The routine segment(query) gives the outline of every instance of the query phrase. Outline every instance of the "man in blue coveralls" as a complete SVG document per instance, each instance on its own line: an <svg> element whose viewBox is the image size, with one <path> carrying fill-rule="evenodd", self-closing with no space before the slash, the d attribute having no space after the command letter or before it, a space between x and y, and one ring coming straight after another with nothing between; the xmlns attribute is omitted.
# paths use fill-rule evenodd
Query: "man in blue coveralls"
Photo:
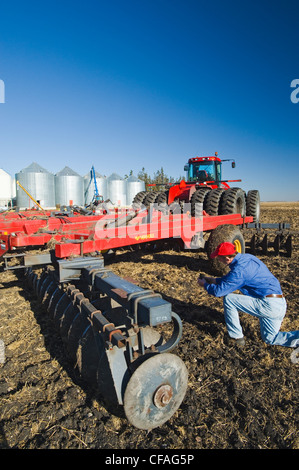
<svg viewBox="0 0 299 470"><path fill-rule="evenodd" d="M267 344L285 346L295 348L299 347L299 331L285 332L279 331L282 322L286 312L286 301L283 295L280 284L276 277L271 273L263 262L253 255L237 253L232 243L225 242L220 244L214 252L209 256L213 259L217 257L222 263L230 268L230 272L226 275L220 278L198 278L198 284L205 289L208 293L217 297L223 297L224 313L225 320L229 336L237 342L241 346L245 345L242 328L240 324L239 316L238 312L241 311L259 318L262 338ZM241 291L242 294L232 293L237 290Z"/></svg>

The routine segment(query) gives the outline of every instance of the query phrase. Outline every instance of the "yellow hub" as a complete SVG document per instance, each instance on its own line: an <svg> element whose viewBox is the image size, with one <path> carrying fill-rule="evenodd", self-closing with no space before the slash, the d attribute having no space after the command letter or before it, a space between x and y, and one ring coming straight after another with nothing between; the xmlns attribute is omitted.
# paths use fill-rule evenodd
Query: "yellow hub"
<svg viewBox="0 0 299 470"><path fill-rule="evenodd" d="M240 253L242 253L242 249L241 242L239 240L235 240L233 243L237 252Z"/></svg>

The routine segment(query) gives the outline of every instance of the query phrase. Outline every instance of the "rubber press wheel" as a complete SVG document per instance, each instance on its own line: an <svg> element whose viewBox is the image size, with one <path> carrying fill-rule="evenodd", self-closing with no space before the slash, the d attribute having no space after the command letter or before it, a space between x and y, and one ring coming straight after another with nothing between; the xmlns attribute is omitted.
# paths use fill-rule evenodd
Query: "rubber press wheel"
<svg viewBox="0 0 299 470"><path fill-rule="evenodd" d="M188 377L188 373L185 365L179 357L169 353L157 354L144 361L135 371L131 377L126 388L124 396L124 411L129 422L137 428L147 430L159 427L169 419L179 407L186 393Z"/></svg>

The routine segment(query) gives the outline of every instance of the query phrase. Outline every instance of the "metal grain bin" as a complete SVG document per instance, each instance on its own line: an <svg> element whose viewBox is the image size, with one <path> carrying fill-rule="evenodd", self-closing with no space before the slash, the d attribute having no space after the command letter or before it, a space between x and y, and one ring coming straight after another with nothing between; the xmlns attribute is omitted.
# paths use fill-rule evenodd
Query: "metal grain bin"
<svg viewBox="0 0 299 470"><path fill-rule="evenodd" d="M66 167L55 175L55 197L56 205L60 204L60 206L67 205L65 206L74 205L83 206L84 202L84 188L83 177L78 174L70 168L66 166Z"/></svg>
<svg viewBox="0 0 299 470"><path fill-rule="evenodd" d="M16 181L15 177L11 179L11 189L12 199L15 198L16 198Z"/></svg>
<svg viewBox="0 0 299 470"><path fill-rule="evenodd" d="M137 193L141 191L145 191L145 185L144 181L140 180L132 174L131 176L127 178L127 204L131 206L134 197Z"/></svg>
<svg viewBox="0 0 299 470"><path fill-rule="evenodd" d="M84 203L87 205L92 201L95 193L95 189L94 180L92 173L92 171L89 172L89 173L84 176ZM102 196L104 201L107 199L107 178L101 175L97 172L95 170L95 174L98 191L99 195Z"/></svg>
<svg viewBox="0 0 299 470"><path fill-rule="evenodd" d="M16 174L16 179L35 200L44 208L55 208L55 188L54 175L46 170L36 163L34 161L33 163ZM21 187L17 185L16 198L16 203L19 208L29 208L34 206L34 203Z"/></svg>
<svg viewBox="0 0 299 470"><path fill-rule="evenodd" d="M115 173L112 173L108 178L108 198L114 205L119 206L125 206L126 204L127 183L126 180L125 180Z"/></svg>
<svg viewBox="0 0 299 470"><path fill-rule="evenodd" d="M8 203L11 201L12 197L12 179L10 175L5 171L2 169L0 169L0 208L3 207L7 207Z"/></svg>

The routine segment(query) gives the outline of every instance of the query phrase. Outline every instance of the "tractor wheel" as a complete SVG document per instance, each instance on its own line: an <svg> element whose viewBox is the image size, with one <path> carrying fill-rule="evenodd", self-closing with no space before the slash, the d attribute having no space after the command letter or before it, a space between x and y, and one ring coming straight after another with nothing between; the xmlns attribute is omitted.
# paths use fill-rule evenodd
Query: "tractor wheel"
<svg viewBox="0 0 299 470"><path fill-rule="evenodd" d="M156 201L157 204L167 204L168 202L168 191L164 191L166 192L161 192L159 193L157 198Z"/></svg>
<svg viewBox="0 0 299 470"><path fill-rule="evenodd" d="M231 188L224 191L220 207L220 215L231 214L240 214L243 218L245 215L246 204L245 199L245 195L244 191L240 188Z"/></svg>
<svg viewBox="0 0 299 470"><path fill-rule="evenodd" d="M257 223L259 222L260 212L260 195L258 190L251 190L247 192L246 203L246 215L248 216L252 216L253 218L253 222Z"/></svg>
<svg viewBox="0 0 299 470"><path fill-rule="evenodd" d="M148 208L151 204L155 203L156 200L159 194L158 192L151 191L147 193L143 201L143 205L147 207Z"/></svg>
<svg viewBox="0 0 299 470"><path fill-rule="evenodd" d="M132 204L133 205L141 206L142 205L145 198L147 194L147 192L145 191L141 191L136 194L133 199Z"/></svg>
<svg viewBox="0 0 299 470"><path fill-rule="evenodd" d="M211 259L210 256L216 249L219 244L223 242L229 242L234 244L235 248L238 253L245 253L245 242L242 234L240 230L237 226L229 224L221 225L215 228L211 233L207 242L206 249L208 257L210 260L211 268L214 273L219 275L223 275L229 272L229 268L221 264L221 263L217 258Z"/></svg>
<svg viewBox="0 0 299 470"><path fill-rule="evenodd" d="M211 190L211 188L206 187L202 187L200 188L194 192L191 198L191 215L193 216L197 215L201 215L202 211L200 209L205 210L205 202L208 195ZM197 205L202 204L202 206L196 207Z"/></svg>
<svg viewBox="0 0 299 470"><path fill-rule="evenodd" d="M168 203L168 191L163 191L165 192L159 192L157 197L155 201L158 207L156 208L159 210L164 213L168 213L169 212Z"/></svg>
<svg viewBox="0 0 299 470"><path fill-rule="evenodd" d="M173 214L179 214L184 213L184 207L185 201L181 200L173 202L169 205L169 212Z"/></svg>
<svg viewBox="0 0 299 470"><path fill-rule="evenodd" d="M210 191L207 196L206 201L206 211L210 216L214 216L218 215L221 202L225 190L221 188L217 188Z"/></svg>

